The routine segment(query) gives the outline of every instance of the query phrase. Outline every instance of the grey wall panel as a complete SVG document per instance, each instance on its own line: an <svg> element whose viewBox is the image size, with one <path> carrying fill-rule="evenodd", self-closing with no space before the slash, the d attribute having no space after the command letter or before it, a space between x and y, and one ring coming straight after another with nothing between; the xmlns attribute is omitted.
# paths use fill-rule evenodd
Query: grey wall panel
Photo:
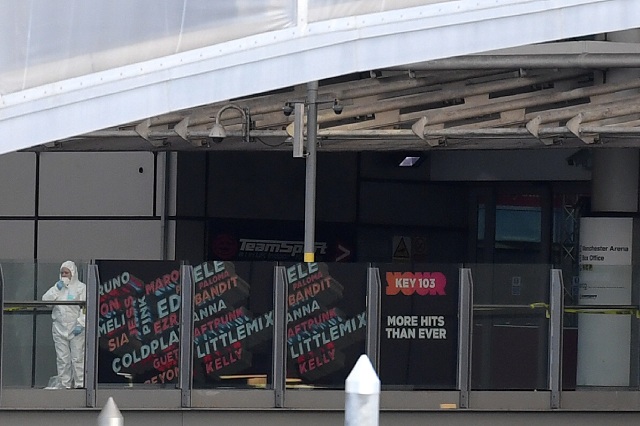
<svg viewBox="0 0 640 426"><path fill-rule="evenodd" d="M176 241L177 237L176 226L176 220L167 220L165 229L166 247L167 252L165 254L166 260L176 260Z"/></svg>
<svg viewBox="0 0 640 426"><path fill-rule="evenodd" d="M172 184L170 173L171 167L171 153L165 152L156 153L155 160L156 167L155 170L156 175L155 188L155 213L158 217L164 214L170 214L172 201L170 188Z"/></svg>
<svg viewBox="0 0 640 426"><path fill-rule="evenodd" d="M357 253L359 259L375 262L391 262L394 257L394 237L406 237L411 244L414 238L421 238L425 243L425 248L419 249L413 245L408 248L412 261L422 261L426 258L430 262L455 263L464 258L466 251L466 231L461 229L413 228L387 227L360 227L358 231Z"/></svg>
<svg viewBox="0 0 640 426"><path fill-rule="evenodd" d="M176 235L175 242L175 256L180 260L189 260L194 264L198 262L202 262L205 258L205 223L202 221L194 221L184 220L175 222Z"/></svg>
<svg viewBox="0 0 640 426"><path fill-rule="evenodd" d="M378 228L362 227L358 229L357 252L359 260L362 259L373 262L389 262L393 254L393 234L391 234L392 229L384 233Z"/></svg>
<svg viewBox="0 0 640 426"><path fill-rule="evenodd" d="M424 183L376 182L362 182L360 194L361 217L362 223L375 224L386 224L400 226L412 225L421 226L449 227L454 226L462 227L466 225L466 209L467 201L466 192L459 187L450 185Z"/></svg>
<svg viewBox="0 0 640 426"><path fill-rule="evenodd" d="M330 222L354 222L356 218L356 212L358 165L358 156L354 153L324 153L318 156L317 164L316 220Z"/></svg>
<svg viewBox="0 0 640 426"><path fill-rule="evenodd" d="M75 260L106 259L157 260L161 259L161 224L160 220L152 221L130 220L78 220L72 221L40 220L39 224L38 237L38 259L47 260L70 259Z"/></svg>
<svg viewBox="0 0 640 426"><path fill-rule="evenodd" d="M212 217L252 218L282 220L304 220L305 196L305 175L306 165L304 159L293 158L291 152L214 152L209 157L207 214ZM317 221L338 222L346 222L355 220L357 185L357 155L353 153L319 153L317 160L316 193L316 217Z"/></svg>
<svg viewBox="0 0 640 426"><path fill-rule="evenodd" d="M10 153L8 154L0 155L0 181L3 183L0 186L0 216L33 216L35 213L35 183L36 157L35 153Z"/></svg>
<svg viewBox="0 0 640 426"><path fill-rule="evenodd" d="M168 185L167 201L168 209L167 211L170 216L175 216L177 209L177 184L178 180L177 176L178 172L178 152L166 153L169 157L168 166L168 171L164 171L167 173Z"/></svg>
<svg viewBox="0 0 640 426"><path fill-rule="evenodd" d="M591 176L590 171L580 165L589 162L590 155L586 149L577 154L578 150L574 149L554 149L552 150L509 150L501 151L497 150L485 151L443 151L430 153L431 181L546 181L550 180L565 181L589 180Z"/></svg>
<svg viewBox="0 0 640 426"><path fill-rule="evenodd" d="M206 184L207 154L204 152L197 152L193 153L185 152L181 152L177 154L177 161L175 161L177 168L175 173L176 177L176 189L174 214L182 216L204 216L206 203ZM230 183L222 180L221 184Z"/></svg>
<svg viewBox="0 0 640 426"><path fill-rule="evenodd" d="M148 216L154 214L154 154L147 152L129 152L125 153L103 152L85 153L81 152L65 153L56 153L46 152L41 154L39 184L39 215L44 216Z"/></svg>
<svg viewBox="0 0 640 426"><path fill-rule="evenodd" d="M35 231L34 221L30 220L0 220L0 259L9 259L22 260L33 259L34 253L34 229Z"/></svg>
<svg viewBox="0 0 640 426"><path fill-rule="evenodd" d="M235 152L213 153L209 156L208 200L207 211L208 215L214 217L226 217L292 220L302 220L304 216L304 187L305 161L280 152L261 152L257 153Z"/></svg>

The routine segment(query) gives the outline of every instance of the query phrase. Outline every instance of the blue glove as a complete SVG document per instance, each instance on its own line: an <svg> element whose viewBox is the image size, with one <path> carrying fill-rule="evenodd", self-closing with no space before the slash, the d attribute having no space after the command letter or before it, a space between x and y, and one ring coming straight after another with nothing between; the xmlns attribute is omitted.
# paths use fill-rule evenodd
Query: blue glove
<svg viewBox="0 0 640 426"><path fill-rule="evenodd" d="M63 280L61 280L56 283L56 286L58 290L62 290L62 289L64 285L62 281Z"/></svg>
<svg viewBox="0 0 640 426"><path fill-rule="evenodd" d="M77 325L73 328L72 333L75 337L76 336L80 334L83 330L84 327L80 326L81 325Z"/></svg>

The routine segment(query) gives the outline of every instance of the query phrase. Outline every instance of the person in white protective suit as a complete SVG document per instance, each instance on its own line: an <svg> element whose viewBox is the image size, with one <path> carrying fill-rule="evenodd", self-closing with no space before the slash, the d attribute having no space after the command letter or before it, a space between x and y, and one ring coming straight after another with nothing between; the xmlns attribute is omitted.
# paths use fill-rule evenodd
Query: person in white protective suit
<svg viewBox="0 0 640 426"><path fill-rule="evenodd" d="M57 375L49 384L48 389L80 388L84 387L84 364L86 307L79 305L65 304L67 305L55 305L52 309L52 333L57 359ZM86 285L78 279L77 267L73 261L65 261L60 267L60 280L49 289L42 297L42 301L86 301Z"/></svg>

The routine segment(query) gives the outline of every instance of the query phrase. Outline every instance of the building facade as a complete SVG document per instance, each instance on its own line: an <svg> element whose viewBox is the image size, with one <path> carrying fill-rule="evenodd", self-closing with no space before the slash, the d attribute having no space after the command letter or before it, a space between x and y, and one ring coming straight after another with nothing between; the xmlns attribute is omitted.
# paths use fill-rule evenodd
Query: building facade
<svg viewBox="0 0 640 426"><path fill-rule="evenodd" d="M0 51L0 198L1 336L0 419L5 422L51 425L92 422L111 396L122 410L127 423L154 424L336 423L344 418L344 381L359 355L367 353L381 380L381 424L541 423L625 424L638 419L639 355L638 346L637 223L640 158L637 143L638 4L627 1L496 1L317 2L276 0L266 9L238 0L217 11L191 4L145 7L107 2L91 10L12 4L4 34L15 48ZM57 391L45 389L57 372L51 329L51 303L41 301L43 293L58 280L60 263L74 259L88 288L87 300L78 303L87 314L84 387Z"/></svg>

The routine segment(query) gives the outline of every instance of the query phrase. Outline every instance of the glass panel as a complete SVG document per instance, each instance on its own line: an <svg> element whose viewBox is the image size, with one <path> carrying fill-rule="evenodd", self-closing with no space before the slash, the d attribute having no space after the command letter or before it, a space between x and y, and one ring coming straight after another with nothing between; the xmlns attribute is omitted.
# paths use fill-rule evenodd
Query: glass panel
<svg viewBox="0 0 640 426"><path fill-rule="evenodd" d="M382 286L381 293L380 352L380 377L383 389L456 389L456 379L458 339L458 296L459 292L458 265L385 264L378 265Z"/></svg>
<svg viewBox="0 0 640 426"><path fill-rule="evenodd" d="M638 389L638 328L636 319L638 314L637 287L638 267L631 265L632 250L633 218L582 218L580 224L580 250L579 291L577 304L565 306L564 342L565 355L563 369L566 379L563 389L597 389L610 388L618 390Z"/></svg>
<svg viewBox="0 0 640 426"><path fill-rule="evenodd" d="M638 359L633 357L634 350L632 342L636 339L631 336L637 332L633 318L638 312L637 308L590 305L565 305L562 357L562 390L615 388L616 390L625 389L637 389L638 383L630 372L638 368Z"/></svg>
<svg viewBox="0 0 640 426"><path fill-rule="evenodd" d="M51 338L51 323L50 312L43 307L38 315L34 309L10 304L4 308L3 326L2 371L4 387L30 387L35 385L33 368L36 343L34 332L36 318L49 323L48 330L41 335L40 346L47 345L53 349L53 342ZM35 289L35 279L37 267L34 263L14 263L2 262L2 268L4 287L4 302L32 301L36 300ZM55 375L55 355L46 360L43 358L51 375ZM43 388L47 383L39 383Z"/></svg>
<svg viewBox="0 0 640 426"><path fill-rule="evenodd" d="M241 388L272 388L273 306L273 280L275 264L267 262L231 262L211 261L194 266L194 345L193 349L194 381L194 388L228 387Z"/></svg>
<svg viewBox="0 0 640 426"><path fill-rule="evenodd" d="M572 312L567 313L565 308L564 323L563 321L562 352L562 390L576 390L577 357L578 335L578 315Z"/></svg>
<svg viewBox="0 0 640 426"><path fill-rule="evenodd" d="M477 215L477 236L478 244L481 245L485 238L485 232L486 212L486 208L484 202L479 202L478 206Z"/></svg>
<svg viewBox="0 0 640 426"><path fill-rule="evenodd" d="M472 363L472 389L481 390L531 390L548 388L548 320L546 316L546 308L549 302L549 265L504 265L482 264L471 266L474 284Z"/></svg>
<svg viewBox="0 0 640 426"><path fill-rule="evenodd" d="M541 201L539 195L531 194L521 194L517 195L504 195L499 197L496 207L496 226L495 237L496 243L539 243L541 239Z"/></svg>
<svg viewBox="0 0 640 426"><path fill-rule="evenodd" d="M3 296L5 301L16 301L39 300L36 293L36 273L38 269L36 264L32 262L19 263L2 261L2 270L4 282L4 292ZM49 266L56 271L60 264ZM43 264L39 267L42 269L49 269ZM57 272L50 279L55 280Z"/></svg>
<svg viewBox="0 0 640 426"><path fill-rule="evenodd" d="M345 381L360 355L365 352L367 267L361 264L319 263L298 263L285 265L286 269L285 277L288 287L287 340L287 387L309 387L331 389L343 389Z"/></svg>
<svg viewBox="0 0 640 426"><path fill-rule="evenodd" d="M55 286L60 280L61 263L2 262L4 294L2 365L3 385L7 387L34 387L43 388L49 386L59 388L83 386L84 356L84 330L77 326L84 325L85 316L83 307L86 291L85 278L87 269L85 264L79 263L75 264L75 271L68 284L61 284L62 289ZM46 293L48 295L46 304L41 300ZM79 360L75 363L71 362L72 355ZM75 327L79 332L73 333Z"/></svg>
<svg viewBox="0 0 640 426"><path fill-rule="evenodd" d="M540 262L543 250L541 243L542 239L542 218L541 197L536 194L503 194L498 196L495 208L495 233L494 252L491 258L493 263L501 264L508 263L518 264L530 262Z"/></svg>
<svg viewBox="0 0 640 426"><path fill-rule="evenodd" d="M484 262L493 259L493 242L495 219L493 205L489 199L488 195L483 193L472 194L472 208L476 208L476 229L474 233L476 238L475 243L475 251L473 260L477 262ZM488 224L488 219L491 219Z"/></svg>
<svg viewBox="0 0 640 426"><path fill-rule="evenodd" d="M98 384L125 383L129 385L152 384L175 386L178 380L179 352L179 326L181 300L180 291L180 267L178 262L156 261L97 261L100 277L98 309L98 334L99 338L98 369Z"/></svg>
<svg viewBox="0 0 640 426"><path fill-rule="evenodd" d="M565 311L563 320L562 347L562 390L575 390L577 381L578 319L576 308L580 303L579 295L580 291L579 266L579 218L588 213L589 209L589 198L587 194L570 192L555 194L553 201L553 220L554 266L562 270L564 290L564 301Z"/></svg>

